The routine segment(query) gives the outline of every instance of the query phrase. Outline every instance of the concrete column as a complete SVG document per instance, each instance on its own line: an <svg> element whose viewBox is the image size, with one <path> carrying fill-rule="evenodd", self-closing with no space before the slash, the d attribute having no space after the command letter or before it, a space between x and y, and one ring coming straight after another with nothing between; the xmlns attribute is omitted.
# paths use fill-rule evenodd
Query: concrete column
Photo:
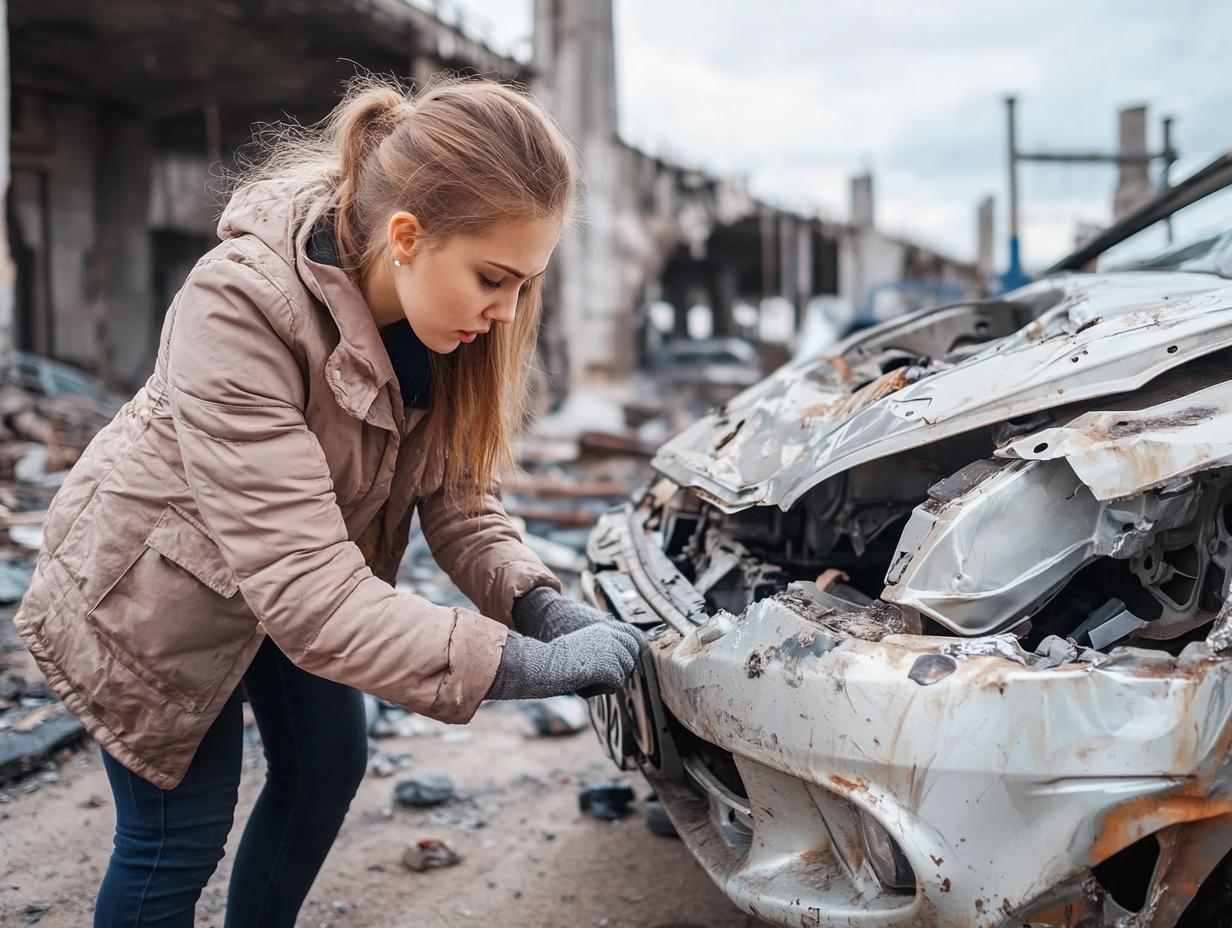
<svg viewBox="0 0 1232 928"><path fill-rule="evenodd" d="M712 333L714 337L726 337L732 335L734 330L734 322L733 313L737 290L736 270L725 264L715 267L711 276L710 289L710 301L713 322Z"/></svg>
<svg viewBox="0 0 1232 928"><path fill-rule="evenodd" d="M853 226L863 229L872 229L875 225L873 179L871 174L865 174L851 178L850 204L851 222Z"/></svg>
<svg viewBox="0 0 1232 928"><path fill-rule="evenodd" d="M632 368L634 349L633 305L635 296L622 276L617 258L617 216L621 206L620 161L615 144L617 129L612 0L535 0L535 92L549 105L579 151L586 192L584 221L568 229L555 258L560 268L560 293L549 295L555 307L546 324L561 331L568 360L568 372L554 371L558 378L565 375L569 387L625 385Z"/></svg>
<svg viewBox="0 0 1232 928"><path fill-rule="evenodd" d="M151 286L154 276L151 235L148 223L151 196L152 144L148 124L132 115L113 111L103 114L98 157L96 230L94 251L98 269L97 298L100 309L99 374L114 386L130 389L144 380L156 349L161 320L156 317Z"/></svg>
<svg viewBox="0 0 1232 928"><path fill-rule="evenodd" d="M776 294L777 270L777 251L776 228L773 215L769 209L762 208L759 215L760 263L762 291L761 295L762 299Z"/></svg>
<svg viewBox="0 0 1232 928"><path fill-rule="evenodd" d="M988 281L995 272L994 259L994 237L995 229L994 198L990 195L985 197L980 201L977 211L977 266L982 282Z"/></svg>
<svg viewBox="0 0 1232 928"><path fill-rule="evenodd" d="M0 353L6 353L13 348L13 328L15 292L15 268L10 251L7 203L10 180L10 68L8 48L7 0L0 0Z"/></svg>
<svg viewBox="0 0 1232 928"><path fill-rule="evenodd" d="M49 106L53 144L47 199L47 239L51 341L55 358L93 373L106 366L101 335L103 325L100 268L96 249L99 133L100 110L97 105L57 99Z"/></svg>
<svg viewBox="0 0 1232 928"><path fill-rule="evenodd" d="M1137 162L1120 164L1118 181L1114 197L1114 220L1119 220L1141 205L1152 196L1153 191L1149 174L1149 164L1144 160ZM1122 109L1119 113L1119 155L1141 156L1147 154L1147 106L1135 106Z"/></svg>
<svg viewBox="0 0 1232 928"><path fill-rule="evenodd" d="M798 255L796 244L797 224L795 215L785 212L779 214L779 252L780 266L779 271L780 295L796 306L799 296L796 266Z"/></svg>
<svg viewBox="0 0 1232 928"><path fill-rule="evenodd" d="M809 221L797 222L796 249L796 278L795 329L796 333L800 333L803 323L805 310L809 300L814 293L814 223Z"/></svg>
<svg viewBox="0 0 1232 928"><path fill-rule="evenodd" d="M689 334L687 324L688 310L691 304L690 288L687 281L676 277L666 281L666 300L671 303L674 309L673 329L672 334L674 338L687 338Z"/></svg>

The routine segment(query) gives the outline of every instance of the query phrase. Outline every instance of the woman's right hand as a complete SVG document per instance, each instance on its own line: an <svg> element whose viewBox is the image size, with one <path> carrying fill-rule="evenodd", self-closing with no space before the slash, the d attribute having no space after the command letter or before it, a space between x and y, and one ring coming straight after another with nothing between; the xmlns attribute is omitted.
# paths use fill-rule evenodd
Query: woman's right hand
<svg viewBox="0 0 1232 928"><path fill-rule="evenodd" d="M640 631L624 622L597 622L544 643L513 631L509 633L495 677L487 695L488 699L534 699L586 690L588 695L614 691L626 681L632 672L643 645Z"/></svg>

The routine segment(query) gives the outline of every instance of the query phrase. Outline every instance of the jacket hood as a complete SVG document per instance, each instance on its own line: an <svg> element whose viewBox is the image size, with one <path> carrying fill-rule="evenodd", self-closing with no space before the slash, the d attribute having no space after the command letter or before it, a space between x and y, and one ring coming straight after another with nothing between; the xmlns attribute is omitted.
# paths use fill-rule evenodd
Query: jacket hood
<svg viewBox="0 0 1232 928"><path fill-rule="evenodd" d="M260 239L267 247L293 266L303 238L314 222L328 206L328 199L320 189L275 179L244 185L233 194L218 223L217 232L220 239L225 240L248 234Z"/></svg>
<svg viewBox="0 0 1232 928"><path fill-rule="evenodd" d="M320 186L275 179L253 183L235 191L218 224L218 234L223 241L252 235L290 267L310 294L327 308L338 329L339 342L327 365L327 381L338 403L356 418L365 419L374 413L385 428L395 427L389 401L385 399L374 412L374 400L381 396L386 384L396 379L388 355L360 289L341 267L313 260L306 247L314 227L333 202Z"/></svg>

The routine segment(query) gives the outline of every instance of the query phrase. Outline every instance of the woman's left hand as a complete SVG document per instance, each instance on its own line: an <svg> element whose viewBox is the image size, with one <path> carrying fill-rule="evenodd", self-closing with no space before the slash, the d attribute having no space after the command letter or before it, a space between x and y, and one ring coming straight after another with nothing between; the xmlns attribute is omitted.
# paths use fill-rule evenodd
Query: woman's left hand
<svg viewBox="0 0 1232 928"><path fill-rule="evenodd" d="M545 642L549 641L598 622L616 622L616 618L584 603L569 599L549 587L536 587L515 601L512 611L515 628L521 633Z"/></svg>

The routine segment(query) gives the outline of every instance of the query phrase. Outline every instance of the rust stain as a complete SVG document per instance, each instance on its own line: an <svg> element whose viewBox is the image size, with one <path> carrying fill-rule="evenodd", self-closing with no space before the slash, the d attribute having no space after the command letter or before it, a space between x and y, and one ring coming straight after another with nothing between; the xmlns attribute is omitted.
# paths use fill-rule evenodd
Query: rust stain
<svg viewBox="0 0 1232 928"><path fill-rule="evenodd" d="M1131 420L1118 420L1108 427L1108 434L1114 437L1123 437L1135 435L1148 431L1180 428L1200 424L1216 415L1220 411L1216 406L1196 406L1168 416L1147 417Z"/></svg>
<svg viewBox="0 0 1232 928"><path fill-rule="evenodd" d="M761 676L763 672L763 658L761 652L753 651L748 657L744 665L744 671L747 678L751 679L755 679Z"/></svg>
<svg viewBox="0 0 1232 928"><path fill-rule="evenodd" d="M717 454L734 439L744 426L746 420L741 419L731 430L718 438L714 444L712 451Z"/></svg>
<svg viewBox="0 0 1232 928"><path fill-rule="evenodd" d="M836 420L845 418L901 389L907 385L906 368L897 368L868 383L848 396L841 397L831 402L817 404L804 410L801 418L806 421L817 418Z"/></svg>
<svg viewBox="0 0 1232 928"><path fill-rule="evenodd" d="M1096 840L1091 849L1090 863L1099 863L1143 837L1170 825L1204 820L1232 813L1232 800L1220 797L1171 796L1146 796L1131 800L1109 811L1105 816Z"/></svg>
<svg viewBox="0 0 1232 928"><path fill-rule="evenodd" d="M944 863L944 859L940 857L930 854L929 857L933 862L935 866L940 867Z"/></svg>
<svg viewBox="0 0 1232 928"><path fill-rule="evenodd" d="M940 885L940 891L944 893L950 892L951 888L951 881L947 876Z"/></svg>
<svg viewBox="0 0 1232 928"><path fill-rule="evenodd" d="M830 782L846 791L853 792L866 792L868 788L867 782L862 780L853 780L837 774L833 774L829 776Z"/></svg>

